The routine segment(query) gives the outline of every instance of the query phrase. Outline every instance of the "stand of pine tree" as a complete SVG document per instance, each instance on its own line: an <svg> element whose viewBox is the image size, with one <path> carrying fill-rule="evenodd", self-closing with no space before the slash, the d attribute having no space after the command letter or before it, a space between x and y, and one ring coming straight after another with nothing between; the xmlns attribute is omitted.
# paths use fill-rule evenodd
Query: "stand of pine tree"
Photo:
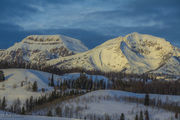
<svg viewBox="0 0 180 120"><path fill-rule="evenodd" d="M9 106L11 107L7 107L7 101L8 101L4 96L2 100L0 98L0 109L11 112L20 114L24 114L29 113L29 112L38 108L38 106L44 105L50 102L54 102L53 101L58 99L60 100L64 100L69 99L76 96L82 95L86 93L86 91L75 90L71 90L62 92L63 91L57 91L55 90L53 91L49 94L47 94L38 98L33 98L33 96L31 96L28 100L27 98L25 102L23 105L19 98L17 98L17 99L13 101L12 105Z"/></svg>
<svg viewBox="0 0 180 120"><path fill-rule="evenodd" d="M180 95L180 81L168 81L154 80L150 81L152 82L140 81L134 80L132 79L128 81L125 81L120 79L118 80L112 80L112 87L111 89L127 91L131 92L140 93L146 93L161 94L178 95ZM159 87L160 86L162 87Z"/></svg>

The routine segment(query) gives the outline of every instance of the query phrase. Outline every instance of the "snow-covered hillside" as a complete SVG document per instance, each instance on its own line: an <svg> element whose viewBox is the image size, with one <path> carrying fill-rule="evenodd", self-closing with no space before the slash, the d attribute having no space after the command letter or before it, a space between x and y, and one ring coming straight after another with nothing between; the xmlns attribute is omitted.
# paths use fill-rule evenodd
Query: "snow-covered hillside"
<svg viewBox="0 0 180 120"><path fill-rule="evenodd" d="M52 74L45 72L38 71L34 70L24 69L2 69L5 75L5 81L1 82L0 83L0 98L4 97L4 95L7 99L9 105L10 104L15 100L18 98L20 99L22 103L28 98L30 98L30 96L33 96L35 98L49 92L53 90L53 87L51 87L48 85L49 81L49 78L51 78ZM73 73L69 74L66 74L61 76L55 75L54 76L54 82L56 85L57 81L61 81L60 82L64 80L75 79L79 77L80 75L80 73ZM38 88L38 92L34 92L28 87L31 87L34 81L37 81ZM87 75L87 77L90 77L95 80L96 79L100 80L104 79L105 80L109 80L105 77L101 76L89 75ZM43 88L45 89L45 93L44 93L40 90ZM23 87L22 85L23 82Z"/></svg>
<svg viewBox="0 0 180 120"><path fill-rule="evenodd" d="M179 49L173 46L167 41L165 39L145 34L133 33L125 36L126 37L121 37L115 38L106 42L95 48L86 52L66 57L60 58L55 59L48 61L48 64L55 65L59 67L60 68L71 68L80 67L85 69L90 70L94 69L104 71L123 71L129 73L136 73L140 74L148 72L159 73L164 73L176 75L180 75L180 54Z"/></svg>
<svg viewBox="0 0 180 120"><path fill-rule="evenodd" d="M13 113L2 111L0 111L0 120L79 120L77 119L69 118L55 117L42 116L38 116L26 115L18 115Z"/></svg>
<svg viewBox="0 0 180 120"><path fill-rule="evenodd" d="M51 59L58 58L71 55L88 50L88 48L82 44L79 40L65 36L61 35L31 35L22 40L21 42L17 43L16 43L11 47L6 50L0 52L0 60L5 61L21 63L22 62L27 62L34 63L32 62L39 63L46 62L46 61Z"/></svg>
<svg viewBox="0 0 180 120"><path fill-rule="evenodd" d="M48 110L50 110L54 113L55 113L55 109L59 106L61 109L66 111L72 114L66 114L64 111L62 116L71 116L74 118L85 118L89 120L98 120L98 118L102 119L103 120L107 120L104 118L108 116L113 120L119 120L121 113L124 113L125 117L125 120L134 120L136 115L139 115L140 111L144 111L148 110L149 114L150 120L175 120L174 116L176 115L172 112L167 111L156 107L146 106L142 104L125 101L119 98L124 97L129 97L140 98L144 99L145 94L138 94L130 92L119 91L113 90L97 90L99 91L94 91L86 94L77 98L71 99L58 104L52 105L51 107L34 111L33 114L39 114L43 115L47 113ZM155 99L164 101L169 102L177 102L180 100L180 96L166 95L164 95L150 94L150 99Z"/></svg>

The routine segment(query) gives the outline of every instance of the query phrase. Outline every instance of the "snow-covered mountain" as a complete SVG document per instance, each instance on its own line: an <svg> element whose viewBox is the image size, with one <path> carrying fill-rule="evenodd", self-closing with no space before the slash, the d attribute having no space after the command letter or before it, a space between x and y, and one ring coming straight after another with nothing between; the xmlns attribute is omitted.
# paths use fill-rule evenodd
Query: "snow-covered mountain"
<svg viewBox="0 0 180 120"><path fill-rule="evenodd" d="M25 62L33 62L37 63L42 62L46 62L47 60L68 56L81 52L88 50L88 48L82 44L79 40L71 38L66 36L60 35L32 35L27 37L20 42L15 44L11 47L6 50L1 50L0 53L0 60L4 61L13 62L17 62L18 60L18 63Z"/></svg>
<svg viewBox="0 0 180 120"><path fill-rule="evenodd" d="M167 41L165 39L145 34L133 33L132 33L123 37L119 37L109 40L93 49L82 53L66 57L60 58L55 59L48 61L48 64L55 65L59 67L60 68L71 68L80 67L89 70L99 70L107 72L108 71L123 71L127 73L136 73L140 74L148 72L159 73L164 73L176 75L180 75L180 50L172 45Z"/></svg>
<svg viewBox="0 0 180 120"><path fill-rule="evenodd" d="M112 71L118 71L129 73L136 73L140 74L149 72L154 73L162 73L176 75L180 75L180 49L172 45L167 41L165 39L145 34L140 34L135 32L127 35L123 37L122 36L109 40L93 49L86 51L89 49L83 45L79 40L64 36L60 35L32 35L25 38L25 39L9 48L6 50L0 50L0 61L16 62L20 63L24 62L35 63L40 63L44 65L51 66L55 66L59 68L65 69L78 68L82 68L88 70L99 70L107 72Z"/></svg>

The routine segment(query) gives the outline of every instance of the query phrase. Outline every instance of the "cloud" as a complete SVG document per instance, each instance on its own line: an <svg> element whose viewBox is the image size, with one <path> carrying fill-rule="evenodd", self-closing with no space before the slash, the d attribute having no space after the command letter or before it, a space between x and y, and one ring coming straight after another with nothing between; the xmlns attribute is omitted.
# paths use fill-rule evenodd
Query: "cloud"
<svg viewBox="0 0 180 120"><path fill-rule="evenodd" d="M68 31L70 36L76 37L75 32L80 33L76 36L83 36L78 38L84 39L88 41L85 37L84 34L88 37L92 38L91 35L94 35L94 43L100 44L100 42L95 40L102 38L104 42L104 38L109 38L117 36L124 35L133 32L137 32L150 34L166 38L170 41L175 44L180 43L179 39L180 23L180 0L151 0L147 1L143 0L86 0L35 0L24 0L20 2L17 0L0 0L0 26L11 25L19 31L27 33L31 31L47 31L55 33L64 33Z"/></svg>

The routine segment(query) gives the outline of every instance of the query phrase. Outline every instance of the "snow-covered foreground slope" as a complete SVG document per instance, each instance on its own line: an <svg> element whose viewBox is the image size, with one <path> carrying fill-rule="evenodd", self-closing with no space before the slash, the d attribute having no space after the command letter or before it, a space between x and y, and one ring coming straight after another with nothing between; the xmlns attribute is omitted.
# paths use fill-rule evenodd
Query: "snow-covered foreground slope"
<svg viewBox="0 0 180 120"><path fill-rule="evenodd" d="M5 111L0 111L0 120L79 120L77 119L69 118L55 117L40 116L25 115L18 115L13 113L3 112Z"/></svg>
<svg viewBox="0 0 180 120"><path fill-rule="evenodd" d="M7 99L9 105L10 104L15 100L18 98L20 99L22 103L28 98L30 98L30 96L33 96L35 98L49 92L53 90L53 87L51 87L48 85L49 81L49 78L51 78L52 74L45 72L38 71L34 70L26 69L2 69L3 73L4 72L6 80L2 82L0 82L0 94L1 100L4 95ZM72 73L70 74L66 74L61 76L55 75L54 76L54 82L56 85L57 81L58 81L62 82L60 81L71 79L75 79L79 77L80 75L80 73ZM37 81L38 88L38 92L32 92L32 90L29 90L29 87L31 87L34 81ZM92 77L92 79L96 79L101 80L101 79L108 80L108 79L102 76L88 75L86 76L88 77ZM44 88L46 92L44 93L40 90L43 88ZM23 81L23 86L21 86L21 85Z"/></svg>
<svg viewBox="0 0 180 120"><path fill-rule="evenodd" d="M165 39L149 35L136 33L131 33L133 34L129 34L124 37L119 37L108 41L93 49L86 52L66 57L62 58L59 58L48 61L48 64L57 66L60 68L71 68L80 67L89 70L93 70L93 69L97 70L106 71L124 71L128 73L136 73L140 74L148 72L159 73L164 73L176 75L180 75L180 54L179 49L173 46L167 41Z"/></svg>
<svg viewBox="0 0 180 120"><path fill-rule="evenodd" d="M7 116L0 118L0 120L77 120L79 119L68 118L54 117L41 116L37 116L25 115L11 115L9 116L5 117Z"/></svg>
<svg viewBox="0 0 180 120"><path fill-rule="evenodd" d="M48 110L52 110L55 116L56 116L55 111L55 109L59 106L63 112L62 116L66 116L66 117L70 116L76 118L85 118L89 120L93 120L91 119L98 120L99 117L101 120L105 120L104 116L108 116L113 120L119 120L121 113L124 113L126 119L124 120L131 120L135 119L136 114L139 115L141 111L145 112L144 111L148 110L150 118L150 120L175 120L174 115L176 114L156 107L151 107L145 106L142 104L137 103L133 103L119 99L121 97L127 96L126 97L144 98L145 94L139 94L128 92L119 91L111 90L100 90L98 91L91 92L77 98L71 99L58 104L52 105L51 107L43 109L36 111L33 112L33 114L39 114L43 115L47 113ZM150 99L154 99L153 98L168 102L167 100L169 97L169 102L176 101L180 101L180 96L156 95L150 94Z"/></svg>
<svg viewBox="0 0 180 120"><path fill-rule="evenodd" d="M85 95L83 96L111 96L120 97L122 96L129 97L144 98L145 96L145 94L139 93L135 93L123 91L117 90L97 90L99 91L95 91L88 93ZM169 95L153 94L149 94L149 98L151 99L160 100L163 102L168 102L170 103L175 102L180 105L180 95Z"/></svg>
<svg viewBox="0 0 180 120"><path fill-rule="evenodd" d="M76 39L61 35L31 35L22 40L21 42L17 43L16 43L11 47L6 50L0 52L0 61L7 61L11 63L14 62L21 63L21 62L40 63L45 62L48 60L57 58L71 55L88 50L88 48L81 43L81 41Z"/></svg>
<svg viewBox="0 0 180 120"><path fill-rule="evenodd" d="M20 115L13 113L7 112L0 110L0 120L78 120L80 119L67 118L59 117L55 117L41 116L37 116L33 115L35 116L31 115Z"/></svg>

